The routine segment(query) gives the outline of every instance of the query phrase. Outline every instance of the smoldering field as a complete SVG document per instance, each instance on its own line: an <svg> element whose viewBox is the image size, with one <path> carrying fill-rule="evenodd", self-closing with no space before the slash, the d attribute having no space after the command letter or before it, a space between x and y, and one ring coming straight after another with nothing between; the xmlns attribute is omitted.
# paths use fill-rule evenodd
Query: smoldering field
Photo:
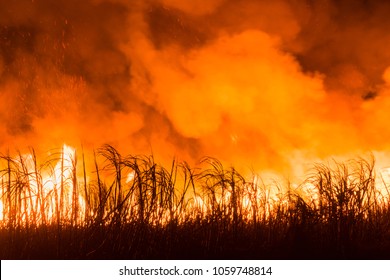
<svg viewBox="0 0 390 280"><path fill-rule="evenodd" d="M388 120L390 69L388 4L371 1L261 1L241 0L187 1L165 0L135 1L107 0L67 1L22 0L0 3L0 144L3 162L2 185L4 257L38 258L45 255L37 244L47 244L47 256L57 258L116 257L181 257L187 251L189 257L248 256L259 257L298 256L300 251L321 256L354 256L352 252L383 255L380 248L387 248L387 175L389 163L389 131ZM76 148L77 156L70 156L70 166L57 166L67 158L61 148L64 143ZM204 156L218 159L205 169L197 165ZM315 194L304 194L302 190L314 173L317 177L306 191L313 190ZM277 183L261 183L265 173L275 175ZM337 159L336 167L326 164ZM178 253L174 248L187 248Z"/></svg>

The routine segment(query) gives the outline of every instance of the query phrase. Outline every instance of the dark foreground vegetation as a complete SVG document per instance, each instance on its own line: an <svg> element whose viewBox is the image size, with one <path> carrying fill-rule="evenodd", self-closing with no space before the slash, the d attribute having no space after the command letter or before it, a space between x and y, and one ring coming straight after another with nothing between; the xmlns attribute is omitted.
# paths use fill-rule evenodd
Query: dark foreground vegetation
<svg viewBox="0 0 390 280"><path fill-rule="evenodd" d="M379 192L378 185L386 186L381 177L375 174L374 162L361 159L349 162L314 166L306 181L299 186L280 187L275 196L270 190L278 186L268 186L255 176L248 181L233 168L226 169L216 159L206 158L200 168L191 168L185 163L174 163L167 169L155 163L152 157L121 156L112 146L106 146L99 150L94 158L96 168L87 174L83 155L79 156L81 162L77 163L74 155L66 157L65 151L58 153L57 158L39 165L33 151L30 156L1 156L1 199L3 206L0 234L0 259L390 259L390 208L386 192ZM51 170L50 180L46 179L44 170Z"/></svg>

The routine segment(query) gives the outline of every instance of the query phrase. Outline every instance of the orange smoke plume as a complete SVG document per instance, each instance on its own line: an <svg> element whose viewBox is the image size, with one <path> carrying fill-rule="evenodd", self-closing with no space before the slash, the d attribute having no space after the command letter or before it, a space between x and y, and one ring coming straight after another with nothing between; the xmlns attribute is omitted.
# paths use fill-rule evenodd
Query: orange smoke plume
<svg viewBox="0 0 390 280"><path fill-rule="evenodd" d="M389 4L364 1L271 1L238 0L188 1L165 0L135 1L108 0L68 1L24 0L0 3L0 91L1 149L32 147L42 150L68 145L93 149L107 142L125 153L153 153L163 160L175 157L194 162L204 155L214 156L237 166L259 170L274 170L288 174L300 173L301 164L329 157L347 156L369 152L385 155L389 149L388 138L389 76L390 54L387 48L390 38L387 29Z"/></svg>

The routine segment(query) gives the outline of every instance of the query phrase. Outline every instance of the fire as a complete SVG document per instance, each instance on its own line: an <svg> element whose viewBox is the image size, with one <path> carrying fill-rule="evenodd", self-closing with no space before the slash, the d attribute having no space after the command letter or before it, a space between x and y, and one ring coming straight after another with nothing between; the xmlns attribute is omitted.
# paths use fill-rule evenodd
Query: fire
<svg viewBox="0 0 390 280"><path fill-rule="evenodd" d="M4 208L3 203L0 199L0 221L3 221L4 217Z"/></svg>
<svg viewBox="0 0 390 280"><path fill-rule="evenodd" d="M20 221L36 214L38 224L57 219L78 220L82 212L88 215L99 215L89 207L97 201L110 205L121 202L122 186L133 188L139 179L133 169L125 174L117 171L119 195L111 201L104 201L105 176L93 180L77 173L75 148L80 141L87 152L108 143L125 154L152 154L168 165L173 156L194 165L204 156L214 157L239 170L252 169L259 173L270 170L279 178L292 178L291 184L299 185L308 165L334 158L342 161L374 151L385 153L389 152L390 62L388 22L390 7L387 3L360 1L344 4L339 1L263 1L241 0L183 1L175 0L129 1L112 0L58 1L53 6L44 0L29 1L4 1L0 5L0 115L1 151L22 149L28 145L40 151L66 144L57 160L46 168L38 166L33 153L9 158L3 170L1 218L11 217L17 209L21 211ZM389 157L381 159L379 168L386 190L388 169L380 169L390 164ZM90 202L87 198L90 185L101 192ZM193 204L203 210L207 203L196 196ZM270 199L280 201L278 189L270 191ZM234 198L221 195L217 203L224 203ZM253 198L246 197L243 206L251 208ZM13 200L12 194L24 197L22 201ZM10 187L15 181L19 187L14 190ZM307 185L308 196L312 196L311 187Z"/></svg>
<svg viewBox="0 0 390 280"><path fill-rule="evenodd" d="M355 195L360 198L359 203L370 203L374 199L379 206L389 201L390 168L386 167L374 169L373 165L367 161L355 161L347 164L337 163L333 166L319 164L312 175L302 182L298 183L289 181L285 184L281 184L282 179L271 173L256 174L244 179L234 168L224 169L223 165L214 159L207 159L202 162L205 166L198 171L185 165L180 172L174 162L170 171L156 164L152 158L147 158L130 156L122 157L116 150L109 146L103 148L100 154L103 158L102 162L95 158L97 181L86 176L85 164L82 175L78 172L76 149L65 144L60 152L50 154L56 156L39 166L34 152L13 157L3 157L3 168L1 174L0 220L3 226L37 226L43 224L74 225L83 225L91 220L100 224L114 223L118 221L136 221L156 226L164 226L172 221L185 222L189 219L227 219L236 223L240 220L251 223L263 219L272 219L275 215L296 207L307 207L313 209L320 209L324 203L331 203L344 211L345 203L339 197L350 199ZM352 200L351 206L356 206Z"/></svg>
<svg viewBox="0 0 390 280"><path fill-rule="evenodd" d="M54 166L41 167L37 166L37 160L33 154L26 154L22 155L18 158L8 159L14 164L2 177L2 198L0 201L0 214L1 220L7 219L12 221L12 213L19 211L21 216L16 218L19 222L26 223L33 217L35 224L38 225L42 223L51 223L55 221L65 221L77 223L77 218L82 220L85 212L85 201L78 189L78 183L75 171L76 169L76 160L75 149L69 146L64 145ZM18 192L18 185L22 188L16 198L11 198L11 193ZM35 219L39 211L41 214L40 219ZM17 201L11 202L15 199L19 200L19 207ZM8 205L9 209L5 208L4 205ZM12 205L16 209L11 209ZM73 212L77 210L77 215Z"/></svg>

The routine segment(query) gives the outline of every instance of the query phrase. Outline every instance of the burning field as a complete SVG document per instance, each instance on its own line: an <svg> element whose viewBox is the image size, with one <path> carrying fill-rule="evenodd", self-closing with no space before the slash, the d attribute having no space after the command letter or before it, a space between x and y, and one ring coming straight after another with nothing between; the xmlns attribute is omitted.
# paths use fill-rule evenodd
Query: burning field
<svg viewBox="0 0 390 280"><path fill-rule="evenodd" d="M390 4L378 1L288 0L265 1L245 0L146 0L96 0L76 1L21 0L0 2L0 259L85 259L264 258L390 258L390 125L390 54L389 50Z"/></svg>

